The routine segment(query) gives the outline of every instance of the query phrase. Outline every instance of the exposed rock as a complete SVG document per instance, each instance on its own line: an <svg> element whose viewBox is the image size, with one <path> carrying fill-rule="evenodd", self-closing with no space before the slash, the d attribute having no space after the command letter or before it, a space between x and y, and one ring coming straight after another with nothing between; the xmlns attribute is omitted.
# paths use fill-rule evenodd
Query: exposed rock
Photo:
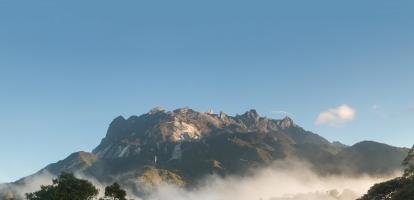
<svg viewBox="0 0 414 200"><path fill-rule="evenodd" d="M295 125L292 119L288 117L285 117L285 118L281 120L279 124L282 129L291 128L295 126Z"/></svg>

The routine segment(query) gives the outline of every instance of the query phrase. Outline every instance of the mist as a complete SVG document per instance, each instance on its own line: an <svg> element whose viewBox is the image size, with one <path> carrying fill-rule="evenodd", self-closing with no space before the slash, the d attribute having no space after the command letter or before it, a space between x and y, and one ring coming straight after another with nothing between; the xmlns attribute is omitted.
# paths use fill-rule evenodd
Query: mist
<svg viewBox="0 0 414 200"><path fill-rule="evenodd" d="M164 184L151 191L144 197L135 196L127 186L128 198L132 198L136 200L231 200L235 199L240 200L354 200L364 194L374 184L401 175L397 172L389 176L379 177L374 177L366 175L358 176L332 175L327 175L321 176L311 170L311 166L307 162L289 160L275 161L272 165L261 169L252 170L245 176L232 176L222 177L211 175L203 179L190 189L183 188L172 185ZM54 177L50 174L45 172L25 179L22 184L17 185L13 191L17 193L17 198L23 198L25 193L35 191L40 189L40 185L47 185L51 184ZM104 188L111 183L102 183L90 177L80 174L76 174L77 178L87 179L93 183L100 191L99 196L103 196ZM8 189L4 185L0 190Z"/></svg>
<svg viewBox="0 0 414 200"><path fill-rule="evenodd" d="M169 185L165 185L159 188L146 199L151 200L196 200L230 200L234 199L241 200L354 200L364 194L374 184L394 177L400 175L397 173L384 177L373 177L366 175L354 177L349 177L342 175L335 175L321 176L310 170L310 165L304 162L298 161L276 161L269 167L251 172L252 174L246 177L238 177L234 176L230 177L222 178L215 176L210 176L203 180L201 184L194 189L188 190Z"/></svg>
<svg viewBox="0 0 414 200"><path fill-rule="evenodd" d="M39 173L38 174L29 176L23 179L16 182L16 184L0 184L0 193L0 197L3 198L3 196L12 196L17 199L22 199L25 197L25 193L28 193L33 192L39 190L41 185L48 185L52 184L52 179L55 178L53 175L45 171L43 171ZM10 194L6 194L11 191L14 195Z"/></svg>

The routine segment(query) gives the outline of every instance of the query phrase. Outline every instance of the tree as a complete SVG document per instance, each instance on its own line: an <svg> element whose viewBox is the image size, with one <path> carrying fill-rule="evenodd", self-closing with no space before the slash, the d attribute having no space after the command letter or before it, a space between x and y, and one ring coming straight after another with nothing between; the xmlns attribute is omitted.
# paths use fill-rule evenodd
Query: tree
<svg viewBox="0 0 414 200"><path fill-rule="evenodd" d="M369 189L368 193L363 196L358 200L414 200L414 145L410 150L407 156L402 163L405 168L404 173L402 177L398 177L388 181L381 183L376 184Z"/></svg>
<svg viewBox="0 0 414 200"><path fill-rule="evenodd" d="M414 175L414 145L410 150L407 156L403 161L403 166L405 166L404 175L402 176L406 177L409 177Z"/></svg>
<svg viewBox="0 0 414 200"><path fill-rule="evenodd" d="M75 178L73 174L62 172L57 179L54 179L52 185L45 186L41 186L40 190L35 192L26 194L26 199L29 200L91 200L97 196L98 190L89 181Z"/></svg>
<svg viewBox="0 0 414 200"><path fill-rule="evenodd" d="M121 188L119 184L115 182L115 183L111 185L106 187L105 190L105 197L110 198L113 200L126 200L126 191L122 189Z"/></svg>

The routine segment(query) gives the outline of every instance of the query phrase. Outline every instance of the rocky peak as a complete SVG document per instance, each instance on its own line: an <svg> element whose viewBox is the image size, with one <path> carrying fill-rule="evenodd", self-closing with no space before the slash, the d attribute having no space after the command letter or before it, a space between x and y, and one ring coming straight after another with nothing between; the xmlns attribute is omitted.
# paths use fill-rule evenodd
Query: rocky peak
<svg viewBox="0 0 414 200"><path fill-rule="evenodd" d="M119 136L120 135L124 134L124 133L126 130L127 124L128 124L126 119L122 116L119 116L116 118L111 122L107 132L107 137L110 138L115 138Z"/></svg>
<svg viewBox="0 0 414 200"><path fill-rule="evenodd" d="M248 111L241 115L235 117L242 121L245 126L250 129L256 129L259 121L260 120L260 116L259 115L255 109L252 109Z"/></svg>
<svg viewBox="0 0 414 200"><path fill-rule="evenodd" d="M260 117L256 110L254 109L252 109L248 111L244 114L242 115L245 116L250 119L255 119L255 120L259 118Z"/></svg>
<svg viewBox="0 0 414 200"><path fill-rule="evenodd" d="M187 107L183 107L185 108L181 108L174 110L174 113L181 114L185 114L189 112L190 111L191 111L193 110Z"/></svg>
<svg viewBox="0 0 414 200"><path fill-rule="evenodd" d="M116 126L121 125L124 123L125 123L126 119L122 116L119 116L117 117L112 121L110 125L112 126Z"/></svg>
<svg viewBox="0 0 414 200"><path fill-rule="evenodd" d="M156 107L150 110L148 114L155 114L161 112L165 112L165 109L163 107L157 106L159 107Z"/></svg>
<svg viewBox="0 0 414 200"><path fill-rule="evenodd" d="M280 122L280 127L284 129L286 128L290 128L294 126L295 126L295 124L293 120L289 117L287 117L283 118Z"/></svg>
<svg viewBox="0 0 414 200"><path fill-rule="evenodd" d="M228 116L226 113L222 112L220 112L219 116L221 120L225 120L229 117Z"/></svg>

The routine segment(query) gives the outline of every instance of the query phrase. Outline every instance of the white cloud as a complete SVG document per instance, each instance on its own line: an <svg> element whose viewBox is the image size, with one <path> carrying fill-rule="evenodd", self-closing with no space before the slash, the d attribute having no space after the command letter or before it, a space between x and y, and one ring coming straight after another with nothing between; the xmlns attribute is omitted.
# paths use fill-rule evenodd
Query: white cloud
<svg viewBox="0 0 414 200"><path fill-rule="evenodd" d="M169 185L161 186L156 192L149 195L148 200L227 200L231 199L244 200L257 200L261 199L266 200L354 200L361 196L374 184L395 176L381 178L377 177L373 178L366 175L356 177L340 175L327 175L321 176L310 169L313 166L308 163L300 161L284 160L274 162L271 166L261 169L256 169L250 172L248 176L243 177L237 176L228 176L224 178L213 176L206 177L201 183L190 190Z"/></svg>
<svg viewBox="0 0 414 200"><path fill-rule="evenodd" d="M280 110L275 110L270 112L272 113L270 114L275 115L279 115L289 117L294 118L294 115L293 114L286 111Z"/></svg>
<svg viewBox="0 0 414 200"><path fill-rule="evenodd" d="M380 105L376 104L375 104L371 106L371 109L373 113L382 118L385 119L389 118L387 113L386 113L382 111L382 107Z"/></svg>
<svg viewBox="0 0 414 200"><path fill-rule="evenodd" d="M313 166L305 161L291 160L279 160L266 167L262 168L256 168L248 172L246 176L231 176L221 177L214 175L208 176L193 186L190 190L172 185L162 184L154 190L149 190L146 199L147 200L227 200L231 199L244 200L257 200L261 199L266 200L353 200L363 195L370 187L376 183L381 182L400 175L399 173L387 175L380 177L371 177L367 175L353 176L349 176L330 174L326 174L322 176L312 170ZM54 176L46 172L29 177L15 187L16 199L24 199L24 193L36 191L40 189L40 185L50 185ZM99 197L103 196L104 186L112 183L99 182L95 179L77 173L77 178L87 179L95 185L100 191ZM127 190L128 197L137 200L143 199L133 195L136 185L129 181L132 191ZM2 193L9 189L5 184L3 189L0 183L0 199Z"/></svg>
<svg viewBox="0 0 414 200"><path fill-rule="evenodd" d="M333 127L339 127L343 125L348 122L352 121L355 117L356 113L355 109L345 104L344 104L334 108L332 108L319 114L315 122L318 125L327 125Z"/></svg>

